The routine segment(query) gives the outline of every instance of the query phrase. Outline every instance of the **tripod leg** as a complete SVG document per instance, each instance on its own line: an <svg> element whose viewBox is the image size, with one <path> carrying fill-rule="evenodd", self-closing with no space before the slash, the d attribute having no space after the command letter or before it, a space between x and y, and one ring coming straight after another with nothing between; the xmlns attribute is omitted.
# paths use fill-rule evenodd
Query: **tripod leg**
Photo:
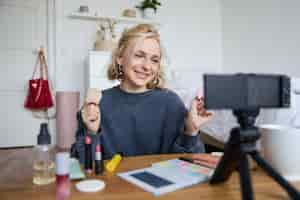
<svg viewBox="0 0 300 200"><path fill-rule="evenodd" d="M261 157L257 151L253 151L255 152L251 152L250 154L260 167L264 169L269 176L270 176L286 190L289 195L292 199L300 199L300 193L290 184L274 169Z"/></svg>
<svg viewBox="0 0 300 200"><path fill-rule="evenodd" d="M248 161L247 154L243 152L241 152L241 153L238 165L239 172L240 178L240 184L242 188L242 199L245 200L252 200L253 198L253 191L251 182L251 178L249 170L249 166Z"/></svg>
<svg viewBox="0 0 300 200"><path fill-rule="evenodd" d="M221 159L221 160L215 170L210 181L211 184L216 184L221 183L227 180L235 169L237 165L237 161L241 152L240 142L239 144L240 138L239 129L233 129L230 134L230 136L229 140L225 146L224 153L224 154Z"/></svg>

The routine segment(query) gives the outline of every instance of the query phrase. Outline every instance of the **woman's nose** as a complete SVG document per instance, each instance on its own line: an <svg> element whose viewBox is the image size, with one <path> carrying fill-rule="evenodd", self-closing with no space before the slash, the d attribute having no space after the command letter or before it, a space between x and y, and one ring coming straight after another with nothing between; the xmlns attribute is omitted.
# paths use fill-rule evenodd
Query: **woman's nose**
<svg viewBox="0 0 300 200"><path fill-rule="evenodd" d="M145 70L150 70L151 68L151 60L149 59L145 59L144 58L143 67Z"/></svg>

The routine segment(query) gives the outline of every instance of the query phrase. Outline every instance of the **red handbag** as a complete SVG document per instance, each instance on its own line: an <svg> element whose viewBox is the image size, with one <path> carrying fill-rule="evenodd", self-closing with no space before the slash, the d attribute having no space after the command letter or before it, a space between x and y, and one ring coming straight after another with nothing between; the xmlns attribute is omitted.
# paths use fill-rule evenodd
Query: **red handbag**
<svg viewBox="0 0 300 200"><path fill-rule="evenodd" d="M38 56L34 71L32 77L29 81L28 95L25 101L24 107L31 110L46 110L50 108L54 105L53 100L53 98L50 89L48 79L48 70L43 49L41 49L38 54ZM39 65L40 73L40 77L38 78L34 78L36 74L38 67Z"/></svg>

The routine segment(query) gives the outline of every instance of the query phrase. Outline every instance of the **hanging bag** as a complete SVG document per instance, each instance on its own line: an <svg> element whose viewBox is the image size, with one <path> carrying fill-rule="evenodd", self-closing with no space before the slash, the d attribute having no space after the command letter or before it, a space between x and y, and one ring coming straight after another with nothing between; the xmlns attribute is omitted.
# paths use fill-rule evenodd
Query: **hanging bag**
<svg viewBox="0 0 300 200"><path fill-rule="evenodd" d="M42 110L46 111L54 105L53 99L49 85L48 78L48 67L46 63L45 57L43 49L40 49L38 55L37 62L36 62L32 77L33 78L29 80L29 84L27 97L25 101L24 107L28 109L36 111L38 110ZM40 77L35 78L38 70L38 67L40 72Z"/></svg>

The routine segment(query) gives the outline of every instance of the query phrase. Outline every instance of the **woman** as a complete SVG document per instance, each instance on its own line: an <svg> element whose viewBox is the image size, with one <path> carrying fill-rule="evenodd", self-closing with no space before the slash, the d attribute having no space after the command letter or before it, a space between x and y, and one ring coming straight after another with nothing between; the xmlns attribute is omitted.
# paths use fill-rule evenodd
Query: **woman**
<svg viewBox="0 0 300 200"><path fill-rule="evenodd" d="M204 152L204 147L198 136L198 132L201 126L211 119L212 115L203 108L203 98L195 98L192 103L190 110L188 112L183 103L177 95L171 91L163 88L164 84L163 69L161 65L162 54L160 40L158 32L151 25L143 24L134 27L124 32L119 41L118 46L112 56L112 62L108 69L108 78L111 80L119 79L120 85L103 91L102 94L96 90L90 89L85 100L84 106L81 111L81 115L84 126L93 138L93 149L95 145L100 139L104 152L104 158L111 158L115 153L120 152L125 156L131 156L149 154L190 152ZM77 133L77 140L76 147L79 153L81 162L84 160L84 138L85 134L84 129L79 129Z"/></svg>

